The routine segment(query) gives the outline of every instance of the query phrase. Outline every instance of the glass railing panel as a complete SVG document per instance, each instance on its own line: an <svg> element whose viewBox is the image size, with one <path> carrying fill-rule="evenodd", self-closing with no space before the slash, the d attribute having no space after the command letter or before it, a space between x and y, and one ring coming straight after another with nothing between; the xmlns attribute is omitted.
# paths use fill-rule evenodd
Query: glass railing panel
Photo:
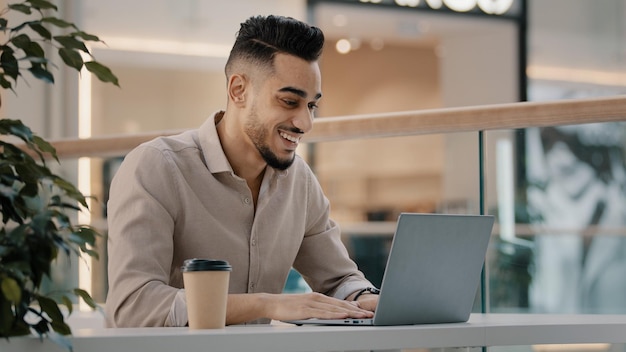
<svg viewBox="0 0 626 352"><path fill-rule="evenodd" d="M74 225L89 225L102 235L96 239L96 250L98 254L97 258L84 254L79 259L72 251L69 257L64 251L59 251L57 257L52 263L52 268L49 277L45 277L41 287L43 292L64 292L79 287L87 290L97 302L104 303L106 297L107 285L106 266L107 262L106 251L106 236L107 232L106 219L106 199L108 195L108 187L106 169L105 165L110 158L69 158L61 157L58 163L50 158L45 164L55 173L78 187L85 197L90 209L81 208L80 212L69 211L68 215ZM78 300L76 296L71 295L67 296L77 304Z"/></svg>
<svg viewBox="0 0 626 352"><path fill-rule="evenodd" d="M495 131L486 133L485 194L488 211L498 217L488 264L488 284L489 309L493 312L574 313L626 313L626 307L626 232L626 204L625 123L620 122L535 128L513 131Z"/></svg>
<svg viewBox="0 0 626 352"><path fill-rule="evenodd" d="M398 214L402 212L480 214L479 167L479 136L476 132L365 139L317 143L308 147L306 156L331 204L331 215L341 226L343 239L353 259L368 278L377 286L381 283ZM478 297L476 311L481 311Z"/></svg>
<svg viewBox="0 0 626 352"><path fill-rule="evenodd" d="M490 352L621 352L625 351L625 344L619 344L603 343L598 343L564 344L552 344L530 345L522 346L518 345L512 346L494 346L486 348Z"/></svg>
<svg viewBox="0 0 626 352"><path fill-rule="evenodd" d="M624 123L598 124L535 129L491 131L481 134L484 168L480 173L479 143L481 136L476 132L325 142L304 146L300 153L311 165L331 203L331 214L341 225L345 243L353 257L374 283L381 280L397 214L402 211L477 214L483 212L497 216L492 241L489 249L485 274L485 297L490 312L619 313L626 311L626 303L620 293L626 289L626 229L626 212L624 152ZM62 158L59 173L73 182L89 186L82 192L95 196L88 221L106 235L105 205L108 186L121 158L90 158L88 163ZM106 244L103 238L99 245L100 259L92 262L89 272L91 292L98 302L104 302L106 294ZM79 264L59 262L53 275L54 287L75 287L79 279ZM84 170L89 170L87 184L82 179ZM479 294L475 311L481 311ZM484 193L480 194L481 174Z"/></svg>

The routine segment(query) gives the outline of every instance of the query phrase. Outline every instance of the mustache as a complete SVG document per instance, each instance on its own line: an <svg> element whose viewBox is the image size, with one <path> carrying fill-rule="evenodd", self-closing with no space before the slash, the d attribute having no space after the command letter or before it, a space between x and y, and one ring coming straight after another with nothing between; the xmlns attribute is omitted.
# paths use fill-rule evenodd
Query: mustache
<svg viewBox="0 0 626 352"><path fill-rule="evenodd" d="M304 131L298 128L294 127L280 127L280 129L291 132L298 134L304 134Z"/></svg>

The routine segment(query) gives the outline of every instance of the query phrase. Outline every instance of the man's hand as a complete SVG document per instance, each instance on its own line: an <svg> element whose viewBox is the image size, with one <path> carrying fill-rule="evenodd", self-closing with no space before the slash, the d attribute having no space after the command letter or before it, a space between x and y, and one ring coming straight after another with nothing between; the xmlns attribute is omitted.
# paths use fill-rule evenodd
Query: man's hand
<svg viewBox="0 0 626 352"><path fill-rule="evenodd" d="M227 320L228 325L241 323L262 318L268 318L274 320L289 320L315 318L323 319L368 318L374 317L372 310L361 308L361 298L358 303L334 298L318 293L307 293L303 294L231 294L228 299Z"/></svg>
<svg viewBox="0 0 626 352"><path fill-rule="evenodd" d="M360 308L373 312L375 311L377 306L378 302L379 295L377 294L366 293L358 297L357 302Z"/></svg>
<svg viewBox="0 0 626 352"><path fill-rule="evenodd" d="M331 319L354 318L369 318L373 316L372 312L361 308L356 302L351 302L331 297L318 293L307 293L305 294L294 294L272 295L268 301L268 310L271 318L277 320L305 319L310 318Z"/></svg>

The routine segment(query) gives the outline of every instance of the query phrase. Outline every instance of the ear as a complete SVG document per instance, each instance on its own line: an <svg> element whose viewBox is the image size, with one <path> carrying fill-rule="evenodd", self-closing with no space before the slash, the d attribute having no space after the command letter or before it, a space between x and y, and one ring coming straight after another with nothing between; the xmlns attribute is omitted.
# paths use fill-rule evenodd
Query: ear
<svg viewBox="0 0 626 352"><path fill-rule="evenodd" d="M228 83L228 94L229 100L233 102L237 106L241 107L245 106L246 91L250 82L247 76L242 74L234 74L230 76Z"/></svg>

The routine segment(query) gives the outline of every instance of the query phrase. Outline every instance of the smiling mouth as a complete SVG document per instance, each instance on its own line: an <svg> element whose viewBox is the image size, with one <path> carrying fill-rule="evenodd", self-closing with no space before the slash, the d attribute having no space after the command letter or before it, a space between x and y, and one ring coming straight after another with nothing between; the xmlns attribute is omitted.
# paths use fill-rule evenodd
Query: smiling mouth
<svg viewBox="0 0 626 352"><path fill-rule="evenodd" d="M284 132L279 132L279 135L283 138L293 143L299 143L300 137L296 137L288 134Z"/></svg>

